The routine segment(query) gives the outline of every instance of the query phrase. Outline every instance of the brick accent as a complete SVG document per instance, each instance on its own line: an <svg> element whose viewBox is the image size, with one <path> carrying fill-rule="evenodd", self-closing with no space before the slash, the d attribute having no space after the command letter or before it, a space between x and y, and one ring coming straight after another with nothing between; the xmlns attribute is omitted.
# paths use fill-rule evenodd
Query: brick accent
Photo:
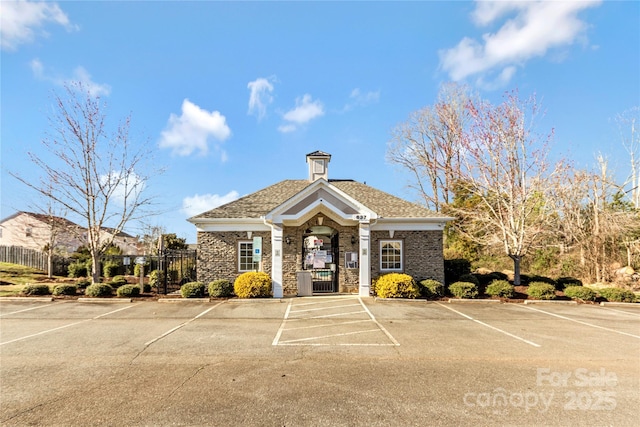
<svg viewBox="0 0 640 427"><path fill-rule="evenodd" d="M411 276L417 280L430 279L434 279L444 283L443 235L443 231L395 231L393 239L387 231L375 231L371 233L371 277L374 279L385 273L380 271L380 240L403 240L403 272Z"/></svg>

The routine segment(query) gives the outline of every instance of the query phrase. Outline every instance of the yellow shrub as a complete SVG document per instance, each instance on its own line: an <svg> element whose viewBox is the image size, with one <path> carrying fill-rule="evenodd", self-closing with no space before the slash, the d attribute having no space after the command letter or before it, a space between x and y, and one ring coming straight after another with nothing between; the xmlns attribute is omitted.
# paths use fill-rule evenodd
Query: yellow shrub
<svg viewBox="0 0 640 427"><path fill-rule="evenodd" d="M263 272L246 272L237 277L234 283L234 291L237 297L242 298L269 297L271 296L272 284L270 276Z"/></svg>
<svg viewBox="0 0 640 427"><path fill-rule="evenodd" d="M415 298L420 296L419 287L413 278L407 274L395 273L389 273L378 278L375 282L375 291L377 296L383 298Z"/></svg>

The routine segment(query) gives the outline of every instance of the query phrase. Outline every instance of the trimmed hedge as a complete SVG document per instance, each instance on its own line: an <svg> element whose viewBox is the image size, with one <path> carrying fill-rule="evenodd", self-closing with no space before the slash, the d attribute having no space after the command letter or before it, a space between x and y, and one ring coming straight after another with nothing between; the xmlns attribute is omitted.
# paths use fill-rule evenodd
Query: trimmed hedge
<svg viewBox="0 0 640 427"><path fill-rule="evenodd" d="M25 295L50 295L51 291L48 285L44 284L27 284L22 289L21 293Z"/></svg>
<svg viewBox="0 0 640 427"><path fill-rule="evenodd" d="M476 284L469 282L464 282L460 281L452 284L448 288L452 295L457 298L472 299L478 295L478 288Z"/></svg>
<svg viewBox="0 0 640 427"><path fill-rule="evenodd" d="M53 290L53 296L68 295L76 295L78 287L77 285L73 284L60 284L55 286Z"/></svg>
<svg viewBox="0 0 640 427"><path fill-rule="evenodd" d="M432 279L427 279L419 282L419 289L421 296L426 298L437 297L441 297L445 295L445 288L443 284L436 280Z"/></svg>
<svg viewBox="0 0 640 427"><path fill-rule="evenodd" d="M470 274L465 274L461 275L457 281L460 282L466 282L475 284L476 286L480 286L480 282L478 278L475 274L469 273Z"/></svg>
<svg viewBox="0 0 640 427"><path fill-rule="evenodd" d="M140 296L140 287L137 285L130 284L126 284L119 287L118 287L116 292L118 297L136 297Z"/></svg>
<svg viewBox="0 0 640 427"><path fill-rule="evenodd" d="M181 286L180 291L183 298L197 298L204 297L205 285L201 282L188 282Z"/></svg>
<svg viewBox="0 0 640 427"><path fill-rule="evenodd" d="M112 287L116 288L127 284L127 281L125 277L121 275L117 275L113 277L110 283Z"/></svg>
<svg viewBox="0 0 640 427"><path fill-rule="evenodd" d="M618 288L604 288L597 291L600 296L611 302L635 302L636 298L635 294L631 291Z"/></svg>
<svg viewBox="0 0 640 427"><path fill-rule="evenodd" d="M80 279L76 284L79 289L84 289L90 285L92 284L90 279Z"/></svg>
<svg viewBox="0 0 640 427"><path fill-rule="evenodd" d="M270 297L272 292L272 282L270 276L263 272L246 272L237 277L234 283L234 292L238 298L243 298Z"/></svg>
<svg viewBox="0 0 640 427"><path fill-rule="evenodd" d="M376 295L381 298L415 298L421 295L417 284L413 278L407 274L397 273L390 273L379 277L375 285Z"/></svg>
<svg viewBox="0 0 640 427"><path fill-rule="evenodd" d="M208 285L208 292L210 297L229 297L233 296L234 292L234 287L232 283L228 280L222 279L212 281Z"/></svg>
<svg viewBox="0 0 640 427"><path fill-rule="evenodd" d="M487 287L485 292L487 295L500 297L507 298L511 298L514 293L514 286L510 284L507 280L493 280Z"/></svg>
<svg viewBox="0 0 640 427"><path fill-rule="evenodd" d="M550 300L556 298L555 290L555 286L551 284L540 282L533 282L528 285L527 294L533 298L543 300Z"/></svg>
<svg viewBox="0 0 640 427"><path fill-rule="evenodd" d="M569 286L564 289L564 294L569 297L573 299L577 299L585 301L594 301L596 298L596 292L589 288L581 286Z"/></svg>
<svg viewBox="0 0 640 427"><path fill-rule="evenodd" d="M85 290L85 295L92 297L105 297L112 296L114 291L112 287L108 284L102 283L96 283L88 286Z"/></svg>
<svg viewBox="0 0 640 427"><path fill-rule="evenodd" d="M80 277L84 277L88 276L90 270L88 264L85 262L80 262L79 261L69 264L68 269L68 276L74 278Z"/></svg>

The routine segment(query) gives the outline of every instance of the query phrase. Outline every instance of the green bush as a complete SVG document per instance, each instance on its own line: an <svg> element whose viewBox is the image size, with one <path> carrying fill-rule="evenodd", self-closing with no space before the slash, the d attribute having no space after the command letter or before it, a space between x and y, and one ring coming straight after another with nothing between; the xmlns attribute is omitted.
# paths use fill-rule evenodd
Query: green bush
<svg viewBox="0 0 640 427"><path fill-rule="evenodd" d="M470 274L465 274L461 275L457 281L461 282L465 282L472 283L478 286L480 285L480 281L478 279L475 274L469 273Z"/></svg>
<svg viewBox="0 0 640 427"><path fill-rule="evenodd" d="M474 273L474 277L475 276L479 282L479 286L485 286L491 283L496 280L507 280L507 275L503 273L499 272L491 272L486 274Z"/></svg>
<svg viewBox="0 0 640 427"><path fill-rule="evenodd" d="M136 263L134 266L134 274L138 279L140 276L141 269L144 265L144 271L145 275L149 275L149 271L148 270L150 266L148 260L147 263L143 265L139 264Z"/></svg>
<svg viewBox="0 0 640 427"><path fill-rule="evenodd" d="M140 294L140 287L136 285L131 284L127 284L119 287L118 288L116 292L118 297L138 297Z"/></svg>
<svg viewBox="0 0 640 427"><path fill-rule="evenodd" d="M205 285L201 282L189 282L182 285L180 289L181 294L183 298L197 298L204 297Z"/></svg>
<svg viewBox="0 0 640 427"><path fill-rule="evenodd" d="M545 276L535 275L531 275L533 276L528 276L529 279L527 283L532 283L536 282L549 284L555 287L556 287L557 283L554 279Z"/></svg>
<svg viewBox="0 0 640 427"><path fill-rule="evenodd" d="M598 290L598 294L604 298L608 301L613 302L635 302L636 298L635 294L631 291L618 288L606 288Z"/></svg>
<svg viewBox="0 0 640 427"><path fill-rule="evenodd" d="M407 274L397 273L390 273L379 277L376 283L376 295L381 298L415 298L421 295L417 284L413 278Z"/></svg>
<svg viewBox="0 0 640 427"><path fill-rule="evenodd" d="M222 279L212 281L208 285L208 292L210 297L229 297L233 295L234 291L234 287L232 283L228 280Z"/></svg>
<svg viewBox="0 0 640 427"><path fill-rule="evenodd" d="M113 277L110 283L112 287L117 288L119 287L127 284L127 281L125 277L121 275L117 275Z"/></svg>
<svg viewBox="0 0 640 427"><path fill-rule="evenodd" d="M507 298L511 298L514 293L514 286L510 284L507 280L493 280L487 287L485 292L487 295L500 297Z"/></svg>
<svg viewBox="0 0 640 427"><path fill-rule="evenodd" d="M77 285L73 284L59 284L54 287L53 291L53 295L57 296L64 295L76 295L78 287Z"/></svg>
<svg viewBox="0 0 640 427"><path fill-rule="evenodd" d="M51 291L48 285L44 284L27 284L22 289L21 293L25 295L50 295Z"/></svg>
<svg viewBox="0 0 640 427"><path fill-rule="evenodd" d="M143 292L146 293L150 293L152 289L151 285L147 283L146 282L143 286Z"/></svg>
<svg viewBox="0 0 640 427"><path fill-rule="evenodd" d="M87 277L89 272L88 263L78 261L73 263L69 264L68 269L68 276L74 278L83 277Z"/></svg>
<svg viewBox="0 0 640 427"><path fill-rule="evenodd" d="M89 286L85 289L85 295L91 297L107 297L113 295L113 288L108 284L100 283L96 283Z"/></svg>
<svg viewBox="0 0 640 427"><path fill-rule="evenodd" d="M583 285L582 281L576 278L570 277L559 277L556 281L556 289L561 291L567 287L570 286L583 286Z"/></svg>
<svg viewBox="0 0 640 427"><path fill-rule="evenodd" d="M162 271L156 269L151 272L149 276L149 284L154 287L158 287L164 285L164 275Z"/></svg>
<svg viewBox="0 0 640 427"><path fill-rule="evenodd" d="M540 282L531 282L528 287L527 292L528 295L533 298L543 300L550 300L556 298L555 290L555 286L548 283Z"/></svg>
<svg viewBox="0 0 640 427"><path fill-rule="evenodd" d="M237 277L234 283L234 292L238 298L268 297L271 296L272 284L270 276L263 272L246 272Z"/></svg>
<svg viewBox="0 0 640 427"><path fill-rule="evenodd" d="M421 296L428 298L435 297L441 297L445 295L445 288L443 284L436 280L432 279L427 279L419 282L419 289Z"/></svg>
<svg viewBox="0 0 640 427"><path fill-rule="evenodd" d="M116 261L112 261L110 260L103 263L103 276L107 278L109 278L114 277L117 273L119 266L119 265Z"/></svg>
<svg viewBox="0 0 640 427"><path fill-rule="evenodd" d="M84 289L90 285L91 285L91 280L87 279L80 279L76 284L79 289Z"/></svg>
<svg viewBox="0 0 640 427"><path fill-rule="evenodd" d="M573 299L577 299L585 301L594 301L596 297L596 293L592 289L581 286L567 286L564 290L564 294L569 297Z"/></svg>
<svg viewBox="0 0 640 427"><path fill-rule="evenodd" d="M452 284L448 288L452 295L458 298L471 299L478 295L478 288L476 284L469 282L464 282L460 281Z"/></svg>

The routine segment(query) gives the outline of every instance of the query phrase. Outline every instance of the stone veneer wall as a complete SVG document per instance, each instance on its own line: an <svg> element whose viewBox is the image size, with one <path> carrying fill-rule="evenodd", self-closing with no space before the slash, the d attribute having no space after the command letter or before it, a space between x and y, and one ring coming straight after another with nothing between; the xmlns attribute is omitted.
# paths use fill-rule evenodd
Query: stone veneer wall
<svg viewBox="0 0 640 427"><path fill-rule="evenodd" d="M206 284L214 280L221 279L226 279L233 283L237 277L241 274L238 270L238 241L249 241L246 231L236 231L232 232L197 232L198 255L197 264L198 280ZM262 271L271 274L271 236L270 232L253 232L252 237L262 237Z"/></svg>
<svg viewBox="0 0 640 427"><path fill-rule="evenodd" d="M403 272L411 276L416 280L431 279L437 280L444 284L443 234L443 231L395 231L393 238L390 238L388 231L373 231L371 234L371 274L372 280L385 273L380 271L380 240L403 240Z"/></svg>
<svg viewBox="0 0 640 427"><path fill-rule="evenodd" d="M313 226L318 225L318 216L322 216L324 219L322 225L330 227L338 231L339 258L337 261L339 292L348 293L357 293L359 286L359 269L345 269L344 252L358 252L358 227L349 227L340 225L325 214L320 214L298 227L285 227L283 231L283 237L289 236L291 240L290 246L283 242L283 293L286 295L295 295L297 292L297 281L296 272L302 270L302 247L304 234L305 230ZM352 236L356 236L356 243L352 245L351 240Z"/></svg>

